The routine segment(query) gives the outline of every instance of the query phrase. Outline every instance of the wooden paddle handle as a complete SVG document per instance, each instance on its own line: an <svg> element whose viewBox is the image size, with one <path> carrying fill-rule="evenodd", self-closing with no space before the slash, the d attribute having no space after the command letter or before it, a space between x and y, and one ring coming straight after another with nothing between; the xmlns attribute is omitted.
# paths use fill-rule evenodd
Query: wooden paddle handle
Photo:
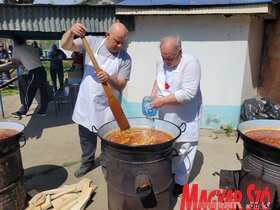
<svg viewBox="0 0 280 210"><path fill-rule="evenodd" d="M95 71L95 73L97 73L101 71L96 59L95 58L95 57L92 51L91 50L91 49L88 42L85 37L83 37L81 38L84 46L89 56L91 61L93 64ZM111 97L113 97L113 95L111 91L109 86L108 86L107 82L103 82L105 83L102 83L102 85L108 98Z"/></svg>
<svg viewBox="0 0 280 210"><path fill-rule="evenodd" d="M93 52L92 52L88 42L85 37L80 38L82 39L83 44L85 47L86 51L88 54L92 63L93 63L96 73L100 72L100 68L94 56Z"/></svg>

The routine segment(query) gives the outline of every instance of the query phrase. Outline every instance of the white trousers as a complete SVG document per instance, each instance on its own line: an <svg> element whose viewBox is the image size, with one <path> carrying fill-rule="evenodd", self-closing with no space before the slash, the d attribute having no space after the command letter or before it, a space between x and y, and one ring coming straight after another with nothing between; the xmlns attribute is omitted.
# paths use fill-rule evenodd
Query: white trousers
<svg viewBox="0 0 280 210"><path fill-rule="evenodd" d="M192 168L195 156L197 149L198 141L194 141L196 142L176 142L174 146L174 147L179 154L178 156L174 157L173 156L172 165L172 170L175 175L175 183L182 185L187 184L188 182L189 175Z"/></svg>

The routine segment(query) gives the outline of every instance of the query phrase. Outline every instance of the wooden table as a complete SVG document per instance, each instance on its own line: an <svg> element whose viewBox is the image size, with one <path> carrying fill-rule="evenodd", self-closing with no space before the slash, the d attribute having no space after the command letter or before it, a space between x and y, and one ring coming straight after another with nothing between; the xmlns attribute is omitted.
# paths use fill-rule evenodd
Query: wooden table
<svg viewBox="0 0 280 210"><path fill-rule="evenodd" d="M43 61L51 61L53 59L47 58L43 58L39 60ZM74 60L71 58L66 58L64 59L59 59L62 60Z"/></svg>
<svg viewBox="0 0 280 210"><path fill-rule="evenodd" d="M6 62L8 63L0 64L0 72L7 72L15 68L16 66L11 62Z"/></svg>

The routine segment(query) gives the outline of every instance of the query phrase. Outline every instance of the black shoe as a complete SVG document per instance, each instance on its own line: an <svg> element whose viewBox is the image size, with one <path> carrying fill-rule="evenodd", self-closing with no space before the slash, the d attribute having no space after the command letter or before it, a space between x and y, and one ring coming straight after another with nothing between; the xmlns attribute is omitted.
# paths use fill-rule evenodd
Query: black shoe
<svg viewBox="0 0 280 210"><path fill-rule="evenodd" d="M183 192L183 187L185 186L175 183L174 188L173 186L173 191L172 192L175 197L176 197L180 196Z"/></svg>
<svg viewBox="0 0 280 210"><path fill-rule="evenodd" d="M83 176L89 172L90 171L94 169L95 168L95 164L90 164L88 165L81 165L79 169L75 171L74 176L77 178L79 178Z"/></svg>
<svg viewBox="0 0 280 210"><path fill-rule="evenodd" d="M47 116L46 112L39 112L41 111L37 112L37 115L44 117Z"/></svg>
<svg viewBox="0 0 280 210"><path fill-rule="evenodd" d="M27 113L22 113L18 111L16 112L11 113L13 117L17 118L21 118L25 116L26 114Z"/></svg>

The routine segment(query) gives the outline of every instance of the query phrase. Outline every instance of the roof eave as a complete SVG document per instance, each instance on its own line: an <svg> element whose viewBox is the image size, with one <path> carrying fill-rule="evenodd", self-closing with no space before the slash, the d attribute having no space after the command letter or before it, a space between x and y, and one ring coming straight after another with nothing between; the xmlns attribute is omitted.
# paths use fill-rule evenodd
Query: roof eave
<svg viewBox="0 0 280 210"><path fill-rule="evenodd" d="M278 9L274 4L270 3L259 3L257 4L250 4L228 5L223 5L191 6L187 7L187 6L168 7L164 6L146 7L140 6L142 7L120 6L116 6L116 15L245 15L256 15L264 19L277 19L278 13Z"/></svg>

